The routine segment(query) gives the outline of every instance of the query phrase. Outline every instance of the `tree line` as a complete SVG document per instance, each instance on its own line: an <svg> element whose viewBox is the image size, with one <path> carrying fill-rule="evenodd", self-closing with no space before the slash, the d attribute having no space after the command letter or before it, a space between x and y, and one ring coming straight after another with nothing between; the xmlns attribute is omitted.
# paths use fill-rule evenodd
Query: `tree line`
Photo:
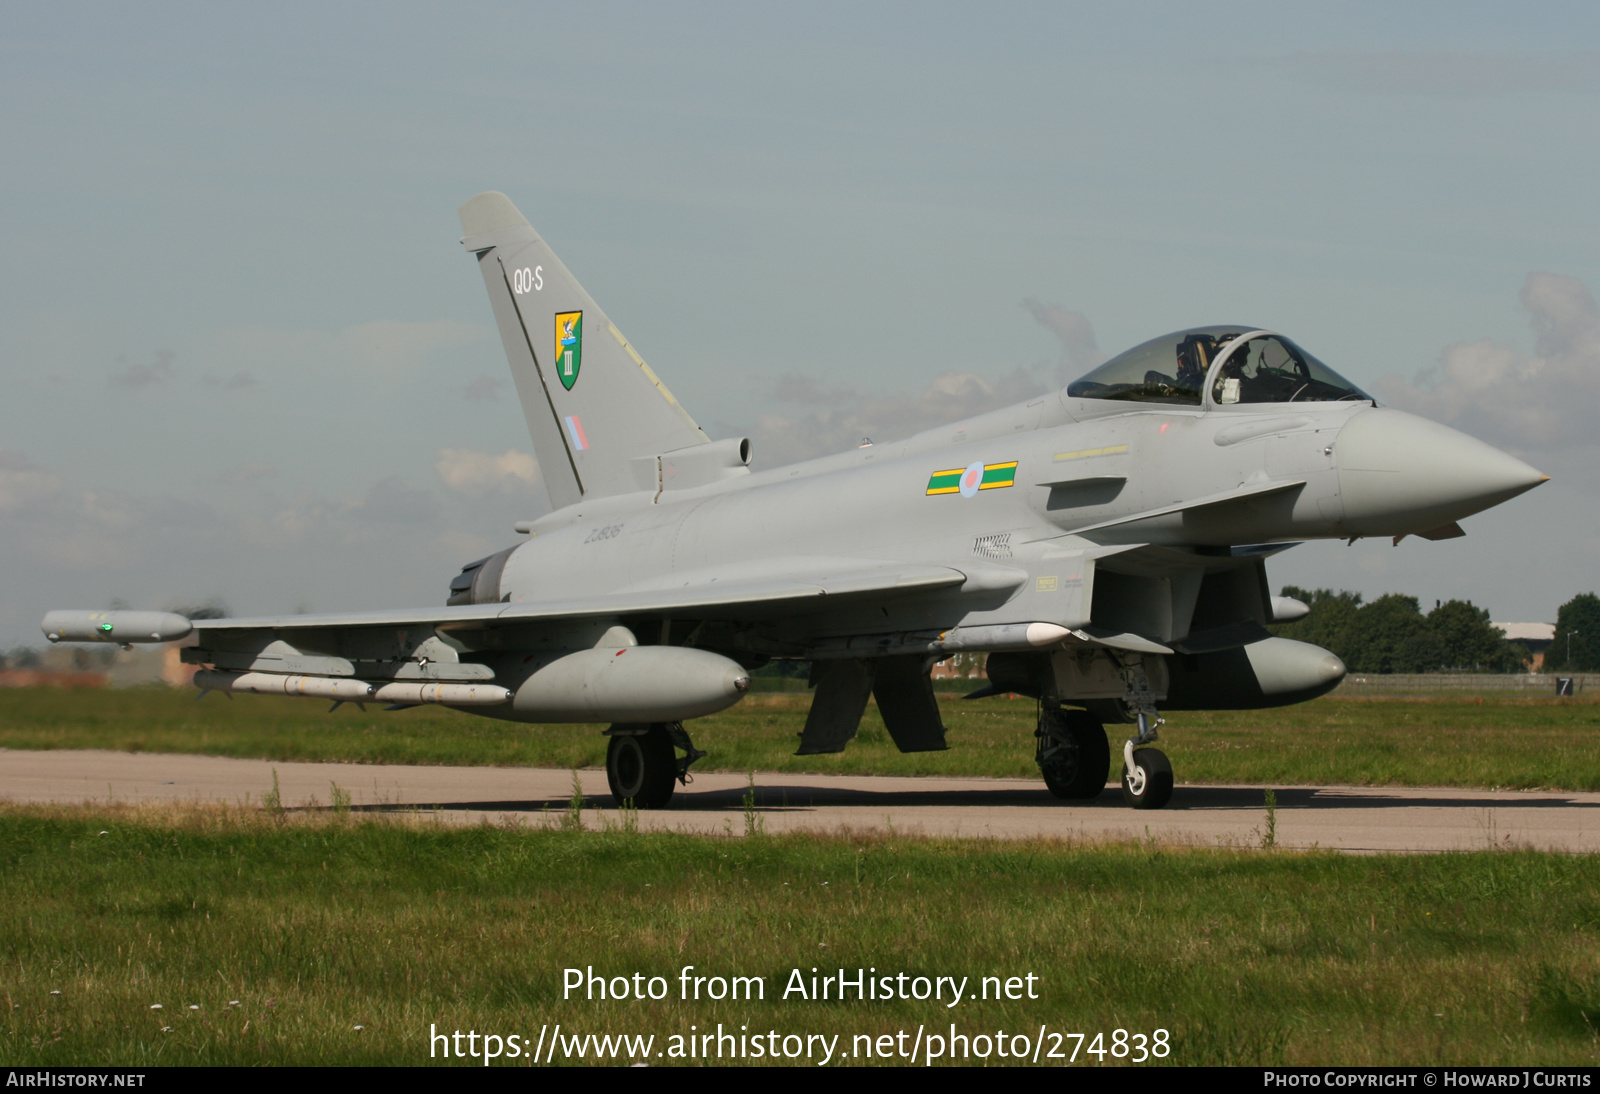
<svg viewBox="0 0 1600 1094"><path fill-rule="evenodd" d="M1524 643L1511 641L1492 623L1489 611L1462 600L1445 601L1424 615L1415 597L1389 593L1366 604L1359 593L1285 586L1281 594L1307 603L1312 611L1302 620L1272 627L1272 633L1324 647L1341 658L1352 673L1402 673L1459 672L1499 673L1528 671L1533 655ZM1544 672L1600 672L1600 599L1590 592L1573 598L1559 610L1555 640L1545 653Z"/></svg>
<svg viewBox="0 0 1600 1094"><path fill-rule="evenodd" d="M1592 592L1575 596L1559 609L1553 643L1547 652L1544 666L1546 672L1600 672L1600 598Z"/></svg>

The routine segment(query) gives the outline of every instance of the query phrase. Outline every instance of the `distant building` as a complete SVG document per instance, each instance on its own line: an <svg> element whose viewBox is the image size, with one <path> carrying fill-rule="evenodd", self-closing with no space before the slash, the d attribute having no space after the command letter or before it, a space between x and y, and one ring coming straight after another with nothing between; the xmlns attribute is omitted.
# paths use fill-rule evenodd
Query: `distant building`
<svg viewBox="0 0 1600 1094"><path fill-rule="evenodd" d="M0 669L0 688L25 687L102 688L107 685L107 674L102 671L56 671L32 669Z"/></svg>
<svg viewBox="0 0 1600 1094"><path fill-rule="evenodd" d="M1531 671L1536 673L1542 670L1546 652L1554 639L1555 625L1551 623L1523 622L1497 623L1492 625L1501 629L1508 640L1518 642L1526 646L1532 655Z"/></svg>
<svg viewBox="0 0 1600 1094"><path fill-rule="evenodd" d="M135 687L161 683L180 688L189 686L198 667L180 662L180 648L197 644L197 637L192 635L180 642L153 646L141 646L126 650L107 645L92 647L74 644L49 647L39 652L35 664L24 666L0 666L0 687Z"/></svg>
<svg viewBox="0 0 1600 1094"><path fill-rule="evenodd" d="M932 668L930 674L933 680L950 679L986 679L985 664L986 659L984 655L967 653L954 655L936 663Z"/></svg>

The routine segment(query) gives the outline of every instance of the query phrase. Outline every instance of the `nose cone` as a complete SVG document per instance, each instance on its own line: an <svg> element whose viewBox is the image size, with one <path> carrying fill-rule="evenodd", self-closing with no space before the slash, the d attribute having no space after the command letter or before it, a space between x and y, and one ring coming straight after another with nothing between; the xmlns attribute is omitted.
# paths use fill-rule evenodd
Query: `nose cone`
<svg viewBox="0 0 1600 1094"><path fill-rule="evenodd" d="M1467 435L1431 421L1388 408L1375 408L1357 412L1337 436L1335 451L1345 527L1353 535L1394 535L1429 531L1494 506L1544 482L1549 478L1521 461Z"/></svg>

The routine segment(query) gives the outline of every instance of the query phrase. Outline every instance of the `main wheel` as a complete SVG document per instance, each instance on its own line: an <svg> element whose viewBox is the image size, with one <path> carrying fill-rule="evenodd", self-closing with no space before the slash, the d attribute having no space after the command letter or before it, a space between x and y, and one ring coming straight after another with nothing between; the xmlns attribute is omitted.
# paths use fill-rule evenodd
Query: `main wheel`
<svg viewBox="0 0 1600 1094"><path fill-rule="evenodd" d="M657 723L649 725L642 733L615 734L609 738L607 757L607 773L609 788L618 805L630 800L637 809L657 809L665 807L673 796L676 773L676 759L671 738L665 725ZM637 727L613 727L633 729Z"/></svg>
<svg viewBox="0 0 1600 1094"><path fill-rule="evenodd" d="M1037 760L1047 787L1053 796L1066 800L1087 800L1098 796L1105 787L1110 767L1109 745L1102 724L1085 710L1043 710L1039 723Z"/></svg>
<svg viewBox="0 0 1600 1094"><path fill-rule="evenodd" d="M1172 796L1174 782L1171 764L1167 756L1158 749L1145 748L1134 751L1134 768L1131 772L1125 763L1122 770L1122 791L1125 802L1135 809L1156 809L1165 806Z"/></svg>

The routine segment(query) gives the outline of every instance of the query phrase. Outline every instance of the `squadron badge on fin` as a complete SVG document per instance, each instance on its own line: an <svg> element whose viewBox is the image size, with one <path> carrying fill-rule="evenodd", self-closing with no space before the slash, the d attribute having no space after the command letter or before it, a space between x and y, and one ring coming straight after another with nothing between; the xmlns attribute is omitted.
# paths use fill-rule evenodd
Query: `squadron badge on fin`
<svg viewBox="0 0 1600 1094"><path fill-rule="evenodd" d="M582 311L555 314L556 367L560 381L565 389L570 391L576 383L581 367L582 331Z"/></svg>

